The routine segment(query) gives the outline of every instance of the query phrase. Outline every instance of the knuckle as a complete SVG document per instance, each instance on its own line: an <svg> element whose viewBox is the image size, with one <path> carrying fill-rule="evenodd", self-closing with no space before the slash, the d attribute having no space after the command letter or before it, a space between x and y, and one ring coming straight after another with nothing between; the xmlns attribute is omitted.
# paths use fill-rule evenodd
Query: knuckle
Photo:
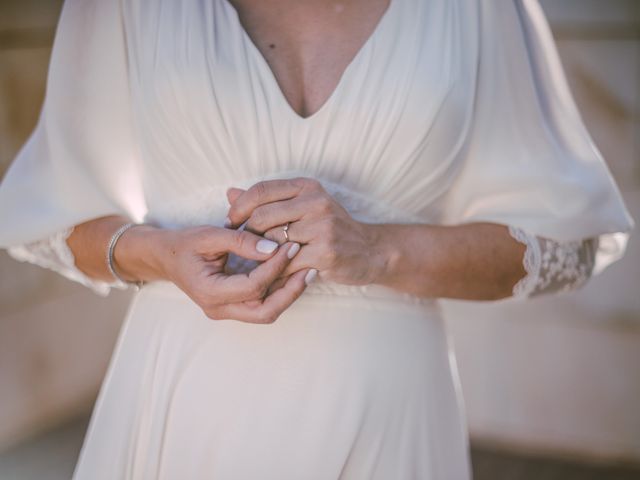
<svg viewBox="0 0 640 480"><path fill-rule="evenodd" d="M282 238L281 229L272 229L265 231L262 235L263 237L267 239L281 244L282 242Z"/></svg>
<svg viewBox="0 0 640 480"><path fill-rule="evenodd" d="M265 181L262 181L258 182L252 187L255 193L257 200L259 201L265 198L267 193L267 186Z"/></svg>
<svg viewBox="0 0 640 480"><path fill-rule="evenodd" d="M214 309L208 308L209 309L204 309L204 312L207 317L212 320L219 320L223 318L220 311L218 309Z"/></svg>
<svg viewBox="0 0 640 480"><path fill-rule="evenodd" d="M309 180L312 180L311 179L307 177L303 177L299 176L300 177L296 177L289 179L289 182L295 187L299 189L301 189L308 188L310 185Z"/></svg>
<svg viewBox="0 0 640 480"><path fill-rule="evenodd" d="M304 177L300 180L302 180L302 186L312 191L318 191L323 189L321 183L317 179L308 177Z"/></svg>
<svg viewBox="0 0 640 480"><path fill-rule="evenodd" d="M232 236L231 239L233 243L238 249L242 250L245 245L247 241L247 236L245 232L241 230L233 230Z"/></svg>
<svg viewBox="0 0 640 480"><path fill-rule="evenodd" d="M176 242L176 246L180 248L187 248L191 244L201 245L209 243L216 231L215 227L206 226L202 226L191 229L184 235L179 236Z"/></svg>
<svg viewBox="0 0 640 480"><path fill-rule="evenodd" d="M239 209L236 203L233 203L229 208L228 213L227 211L227 216L231 221L235 223L235 221L238 216L238 211Z"/></svg>
<svg viewBox="0 0 640 480"><path fill-rule="evenodd" d="M332 207L332 201L330 197L326 194L320 194L322 195L318 195L315 201L318 209L320 211L325 213L331 211Z"/></svg>
<svg viewBox="0 0 640 480"><path fill-rule="evenodd" d="M267 294L268 285L264 282L253 281L249 289L249 294L254 298L262 298Z"/></svg>
<svg viewBox="0 0 640 480"><path fill-rule="evenodd" d="M215 312L219 311L219 305L210 298L206 298L200 305L203 309L209 312Z"/></svg>
<svg viewBox="0 0 640 480"><path fill-rule="evenodd" d="M275 322L277 320L278 316L276 312L265 310L259 314L259 321L262 323L267 324L271 324Z"/></svg>
<svg viewBox="0 0 640 480"><path fill-rule="evenodd" d="M197 283L188 278L181 287L184 291L189 293L189 295L193 300L196 304L203 308L207 306L208 302L208 297L205 293L204 289L198 287Z"/></svg>
<svg viewBox="0 0 640 480"><path fill-rule="evenodd" d="M264 208L258 207L252 212L249 223L253 228L261 229L265 224L267 215Z"/></svg>

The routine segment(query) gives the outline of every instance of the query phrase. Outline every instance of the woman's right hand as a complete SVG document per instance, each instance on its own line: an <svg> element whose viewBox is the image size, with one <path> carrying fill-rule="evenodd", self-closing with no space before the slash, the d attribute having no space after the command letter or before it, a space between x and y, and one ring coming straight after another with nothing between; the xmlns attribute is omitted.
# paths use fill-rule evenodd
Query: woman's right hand
<svg viewBox="0 0 640 480"><path fill-rule="evenodd" d="M161 229L143 225L128 230L121 237L114 252L114 259L118 270L125 279L143 280L163 279L171 281L186 293L204 312L210 319L232 319L252 323L273 323L302 293L306 287L305 278L310 269L302 269L289 276L285 282L275 282L301 247L292 241L281 245L247 231L210 226L204 226L173 230ZM245 258L262 262L249 273L225 274L225 266L229 252Z"/></svg>

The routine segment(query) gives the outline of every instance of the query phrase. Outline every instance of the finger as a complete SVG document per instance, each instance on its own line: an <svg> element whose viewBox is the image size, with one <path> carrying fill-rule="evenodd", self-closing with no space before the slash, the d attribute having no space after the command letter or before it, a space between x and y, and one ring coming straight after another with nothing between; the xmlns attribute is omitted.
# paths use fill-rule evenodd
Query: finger
<svg viewBox="0 0 640 480"><path fill-rule="evenodd" d="M266 295L268 296L270 295L275 291L284 286L290 277L292 275L286 275L282 274L282 275L274 280L269 287Z"/></svg>
<svg viewBox="0 0 640 480"><path fill-rule="evenodd" d="M278 243L245 230L238 230L216 227L212 227L198 239L197 253L205 255L218 255L221 253L231 252L242 257L253 260L263 261L271 257L278 248Z"/></svg>
<svg viewBox="0 0 640 480"><path fill-rule="evenodd" d="M291 276L283 286L275 291L258 304L254 302L249 303L247 302L235 303L223 305L216 309L216 316L221 319L233 319L251 323L266 324L272 323L302 294L306 287L305 278L308 270L303 270Z"/></svg>
<svg viewBox="0 0 640 480"><path fill-rule="evenodd" d="M242 273L226 276L217 276L212 278L212 282L209 286L210 290L216 293L216 298L225 299L224 303L259 299L265 296L269 287L283 272L292 258L296 256L301 246L294 242L289 242L281 247L276 254L247 273Z"/></svg>
<svg viewBox="0 0 640 480"><path fill-rule="evenodd" d="M270 295L265 298L262 308L274 314L276 318L294 302L303 293L307 286L305 279L306 279L309 271L307 268L291 275L285 283L284 286L276 290Z"/></svg>
<svg viewBox="0 0 640 480"><path fill-rule="evenodd" d="M285 179L267 180L256 183L237 197L229 209L228 216L232 225L237 225L247 220L255 208L264 204L293 198L301 193L305 185L304 179L295 178L293 179Z"/></svg>
<svg viewBox="0 0 640 480"><path fill-rule="evenodd" d="M318 231L320 227L319 223L317 221L301 219L301 220L290 222L287 232L289 240L285 237L282 225L269 229L262 234L263 237L281 244L285 243L287 241L294 241L303 244L309 243L318 237Z"/></svg>
<svg viewBox="0 0 640 480"><path fill-rule="evenodd" d="M275 227L284 225L288 222L293 222L301 219L304 215L310 211L310 200L300 196L292 199L283 201L278 201L258 206L254 209L246 223L246 229L257 234L261 234L266 231Z"/></svg>
<svg viewBox="0 0 640 480"><path fill-rule="evenodd" d="M296 256L286 267L281 274L282 278L293 274L300 270L312 268L323 271L331 268L329 259L325 259L323 251L321 247L312 244L308 244L301 247L300 251Z"/></svg>
<svg viewBox="0 0 640 480"><path fill-rule="evenodd" d="M233 204L240 195L246 191L246 190L235 187L231 187L226 191L227 198L230 204Z"/></svg>

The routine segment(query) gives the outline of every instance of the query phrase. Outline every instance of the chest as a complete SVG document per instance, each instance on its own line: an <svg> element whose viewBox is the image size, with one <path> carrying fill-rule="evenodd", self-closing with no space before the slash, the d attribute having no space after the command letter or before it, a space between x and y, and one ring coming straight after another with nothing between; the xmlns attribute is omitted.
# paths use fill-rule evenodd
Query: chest
<svg viewBox="0 0 640 480"><path fill-rule="evenodd" d="M268 12L232 6L229 0L125 0L133 104L148 184L172 198L213 185L288 172L327 179L355 190L371 192L407 209L416 208L410 203L415 199L421 204L444 188L465 134L474 91L473 29L461 6L472 0L387 0L388 5L371 0L380 10L365 21L314 23L312 10L292 10L286 20ZM322 47L323 34L331 48ZM312 0L299 3L314 5Z"/></svg>
<svg viewBox="0 0 640 480"><path fill-rule="evenodd" d="M292 109L301 117L307 117L318 111L335 90L346 68L373 33L389 5L390 0L314 0L302 2L298 0L223 0L231 5L237 12L240 25L270 68L283 95Z"/></svg>

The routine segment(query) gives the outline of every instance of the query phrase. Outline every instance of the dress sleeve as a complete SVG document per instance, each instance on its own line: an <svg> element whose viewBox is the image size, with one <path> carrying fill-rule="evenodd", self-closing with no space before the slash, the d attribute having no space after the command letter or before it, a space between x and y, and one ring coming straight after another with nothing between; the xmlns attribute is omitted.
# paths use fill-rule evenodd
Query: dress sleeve
<svg viewBox="0 0 640 480"><path fill-rule="evenodd" d="M135 221L142 221L146 210L142 189L140 158L134 128L131 100L127 48L121 0L67 0L64 4L56 31L48 73L45 97L36 126L12 162L0 185L0 247L25 260L52 267L85 284L96 286L103 292L108 284L93 282L73 268L62 240L74 225L106 215L123 215Z"/></svg>
<svg viewBox="0 0 640 480"><path fill-rule="evenodd" d="M544 259L587 241L585 249L595 248L592 275L596 274L623 256L631 230L635 226L608 167L585 127L569 88L547 21L537 0L480 0L478 4L478 35L475 101L460 168L445 196L443 223L495 222L510 226L536 238ZM548 287L537 287L537 291L547 291Z"/></svg>
<svg viewBox="0 0 640 480"><path fill-rule="evenodd" d="M526 248L523 258L523 263L526 273L513 287L512 297L518 299L524 299L545 294L553 294L573 291L585 285L592 275L595 263L595 256L598 248L599 236L581 240L561 242L531 234L518 227L510 226L508 230L513 238L524 244Z"/></svg>
<svg viewBox="0 0 640 480"><path fill-rule="evenodd" d="M10 256L19 261L28 262L52 270L69 279L87 287L100 296L107 296L112 288L124 289L129 288L127 284L116 279L112 282L107 282L91 278L76 267L74 256L66 241L73 231L73 226L53 234L44 239L10 247L7 250Z"/></svg>

